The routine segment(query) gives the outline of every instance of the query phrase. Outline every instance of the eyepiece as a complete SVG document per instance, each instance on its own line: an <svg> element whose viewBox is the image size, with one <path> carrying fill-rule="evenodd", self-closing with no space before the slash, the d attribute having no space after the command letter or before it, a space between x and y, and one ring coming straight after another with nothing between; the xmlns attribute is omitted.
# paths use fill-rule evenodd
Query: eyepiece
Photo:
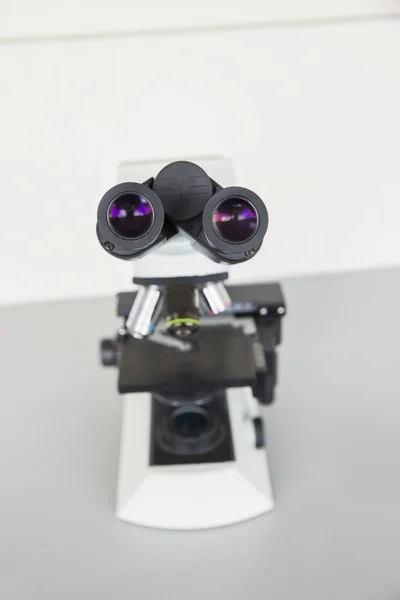
<svg viewBox="0 0 400 600"><path fill-rule="evenodd" d="M116 197L109 205L107 216L110 227L115 234L126 239L137 239L149 232L153 224L154 218L154 210L148 199L142 194L135 192L126 193L125 192Z"/></svg>
<svg viewBox="0 0 400 600"><path fill-rule="evenodd" d="M145 184L129 183L120 183L108 190L99 203L97 215L97 233L99 241L103 248L115 257L127 260L137 258L165 239L166 235L164 228L164 210L160 199L156 193Z"/></svg>
<svg viewBox="0 0 400 600"><path fill-rule="evenodd" d="M244 198L232 196L221 201L213 213L212 218L213 228L215 232L223 241L235 244L247 242L253 237L258 228L259 221L258 214L254 206Z"/></svg>
<svg viewBox="0 0 400 600"><path fill-rule="evenodd" d="M107 252L118 258L129 260L138 258L162 242L181 232L192 240L192 245L213 261L231 265L250 260L260 249L268 227L268 212L261 198L249 189L237 186L224 188L214 181L198 166L186 161L179 161L166 166L157 176L142 183L121 183L108 190L101 200L98 209L97 235L100 243ZM179 321L178 333L183 335L184 329Z"/></svg>
<svg viewBox="0 0 400 600"><path fill-rule="evenodd" d="M228 264L234 264L248 260L256 254L261 246L268 227L268 213L264 203L259 196L250 190L236 186L218 190L209 200L204 209L202 217L202 237L197 235L197 240L205 253L218 262L224 262Z"/></svg>

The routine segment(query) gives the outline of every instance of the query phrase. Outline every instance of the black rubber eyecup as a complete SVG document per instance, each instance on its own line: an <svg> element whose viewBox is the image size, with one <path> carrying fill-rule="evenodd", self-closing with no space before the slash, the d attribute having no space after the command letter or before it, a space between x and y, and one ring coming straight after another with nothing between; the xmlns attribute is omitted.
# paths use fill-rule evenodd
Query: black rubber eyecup
<svg viewBox="0 0 400 600"><path fill-rule="evenodd" d="M217 191L210 199L204 209L202 219L203 232L206 239L209 244L219 251L228 255L242 254L249 252L256 251L260 246L267 231L269 220L268 212L265 205L259 196L246 188L233 186ZM233 243L222 239L216 232L213 225L213 216L215 211L221 203L230 198L239 198L249 203L255 209L258 220L258 228L250 238L243 242Z"/></svg>
<svg viewBox="0 0 400 600"><path fill-rule="evenodd" d="M99 204L97 214L97 234L100 242L105 249L113 255L125 258L133 257L139 252L152 245L160 235L164 225L164 209L161 201L157 194L146 185L137 183L128 182L119 184L110 188L102 198ZM151 206L153 213L153 219L150 227L144 235L133 239L129 239L119 236L110 225L108 213L111 205L115 200L123 194L133 194L143 196Z"/></svg>

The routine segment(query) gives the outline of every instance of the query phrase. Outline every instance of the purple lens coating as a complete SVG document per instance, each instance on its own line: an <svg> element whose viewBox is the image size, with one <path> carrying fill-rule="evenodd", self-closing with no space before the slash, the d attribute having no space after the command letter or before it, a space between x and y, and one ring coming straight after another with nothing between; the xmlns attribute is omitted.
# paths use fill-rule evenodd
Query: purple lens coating
<svg viewBox="0 0 400 600"><path fill-rule="evenodd" d="M250 202L239 197L230 197L220 203L215 210L212 216L214 232L224 241L232 243L243 243L251 239L258 229L258 215L256 210Z"/></svg>
<svg viewBox="0 0 400 600"><path fill-rule="evenodd" d="M122 194L115 199L108 208L108 220L111 228L116 235L128 239L136 239L141 237L148 233L153 224L154 218L154 214L152 206L148 200L142 195L138 193L133 192Z"/></svg>

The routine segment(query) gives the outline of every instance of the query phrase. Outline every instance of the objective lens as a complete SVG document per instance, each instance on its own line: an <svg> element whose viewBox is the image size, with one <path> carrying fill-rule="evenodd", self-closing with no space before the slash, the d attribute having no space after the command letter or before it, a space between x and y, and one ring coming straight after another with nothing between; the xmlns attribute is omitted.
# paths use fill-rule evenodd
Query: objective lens
<svg viewBox="0 0 400 600"><path fill-rule="evenodd" d="M198 291L195 287L180 285L169 285L164 292L164 315L166 323L166 330L171 334L181 338L190 336L199 329L199 302Z"/></svg>
<svg viewBox="0 0 400 600"><path fill-rule="evenodd" d="M212 217L214 232L224 241L234 243L243 243L251 239L258 229L258 215L256 210L250 202L239 197L231 197L222 201L215 210Z"/></svg>
<svg viewBox="0 0 400 600"><path fill-rule="evenodd" d="M154 218L153 208L149 201L142 195L135 192L124 193L119 196L110 204L107 215L109 224L115 234L126 239L136 239L141 237L148 233L153 224Z"/></svg>

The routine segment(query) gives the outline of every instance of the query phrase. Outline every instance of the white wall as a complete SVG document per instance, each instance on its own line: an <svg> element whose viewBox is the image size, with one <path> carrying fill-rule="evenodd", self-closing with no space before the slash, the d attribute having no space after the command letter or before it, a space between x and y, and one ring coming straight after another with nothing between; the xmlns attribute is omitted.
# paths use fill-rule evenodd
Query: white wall
<svg viewBox="0 0 400 600"><path fill-rule="evenodd" d="M72 296L108 294L130 285L131 267L106 255L98 246L94 232L97 202L107 188L114 184L116 168L121 161L223 154L235 160L238 182L257 191L267 202L271 219L265 247L256 259L233 270L234 278L245 280L400 264L400 19L374 21L200 32L78 39L0 42L0 204L1 210L0 303Z"/></svg>
<svg viewBox="0 0 400 600"><path fill-rule="evenodd" d="M250 25L275 24L333 19L373 18L400 14L399 0L203 0L194 2L183 0L88 0L0 0L0 39L13 39L62 36L102 35L106 34L162 31L183 29L222 28Z"/></svg>

